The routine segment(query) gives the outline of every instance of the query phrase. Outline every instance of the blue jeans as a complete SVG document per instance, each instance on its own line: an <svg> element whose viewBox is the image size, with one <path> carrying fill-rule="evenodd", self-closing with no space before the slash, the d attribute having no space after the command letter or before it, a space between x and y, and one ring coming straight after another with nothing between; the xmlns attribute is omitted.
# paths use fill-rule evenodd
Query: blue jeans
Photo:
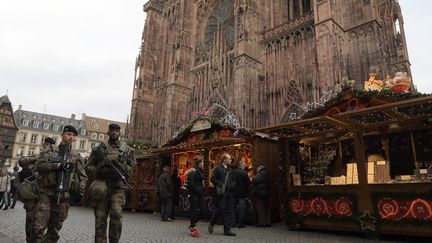
<svg viewBox="0 0 432 243"><path fill-rule="evenodd" d="M9 197L8 193L9 194L8 192L4 192L2 196L2 201L1 205L5 205L4 206L5 209L9 207Z"/></svg>

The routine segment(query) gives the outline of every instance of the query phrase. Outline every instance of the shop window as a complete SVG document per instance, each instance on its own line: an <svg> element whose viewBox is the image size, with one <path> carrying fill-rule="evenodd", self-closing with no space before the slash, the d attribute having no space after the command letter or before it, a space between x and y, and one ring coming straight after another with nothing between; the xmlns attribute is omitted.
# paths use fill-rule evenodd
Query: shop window
<svg viewBox="0 0 432 243"><path fill-rule="evenodd" d="M407 132L403 133L398 133L390 134L389 137L390 166L392 179L396 176L410 175L414 174L414 160L411 141L410 133Z"/></svg>

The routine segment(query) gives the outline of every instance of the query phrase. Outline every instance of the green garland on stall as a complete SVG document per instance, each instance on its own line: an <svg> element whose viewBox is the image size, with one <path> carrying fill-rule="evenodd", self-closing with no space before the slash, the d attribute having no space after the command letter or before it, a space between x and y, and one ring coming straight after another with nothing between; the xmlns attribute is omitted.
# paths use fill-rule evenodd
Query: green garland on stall
<svg viewBox="0 0 432 243"><path fill-rule="evenodd" d="M199 116L194 119L186 126L182 129L176 137L170 140L165 144L164 143L163 147L168 146L174 146L180 143L185 140L187 136L191 134L190 130L192 129L194 123L199 120L204 120L210 122L212 131L218 131L226 129L230 130L234 132L235 128L229 125L220 123L220 121L215 119L212 119L206 116ZM240 128L238 134L238 135L243 136L252 136L254 135L254 131L250 129L244 128Z"/></svg>
<svg viewBox="0 0 432 243"><path fill-rule="evenodd" d="M330 108L342 102L348 92L352 92L353 97L357 98L361 101L366 103L368 101L372 99L380 99L387 100L391 102L395 102L405 100L421 97L430 96L430 94L414 93L408 93L394 92L390 90L383 90L379 92L377 91L368 91L354 90L351 88L346 88L342 91L332 99L324 103L323 107L320 107L313 110L309 111L302 116L302 119L312 118L320 115L326 111Z"/></svg>
<svg viewBox="0 0 432 243"><path fill-rule="evenodd" d="M141 151L156 148L158 147L158 142L151 140L130 140L132 141L127 141L126 143L133 148Z"/></svg>
<svg viewBox="0 0 432 243"><path fill-rule="evenodd" d="M420 193L408 192L404 193L400 192L398 193L382 192L376 192L372 193L372 198L374 214L377 220L377 225L384 223L399 224L412 224L422 226L426 225L431 226L432 224L432 220L425 220L403 219L398 220L392 219L382 219L380 216L378 206L379 201L384 198L400 199L404 200L416 198L422 198L428 200L432 200L432 191L428 193Z"/></svg>
<svg viewBox="0 0 432 243"><path fill-rule="evenodd" d="M290 218L299 219L308 218L320 220L341 221L350 221L357 224L359 223L357 219L358 213L359 215L358 208L358 203L355 194L351 193L333 193L311 192L299 192L293 191L289 192L286 198L287 208L286 212L287 222ZM343 197L349 199L352 203L352 215L349 217L327 216L325 215L301 215L293 213L290 209L289 205L288 205L291 198L299 196L300 194L301 199L308 200L316 198L322 198L328 200L333 200L338 199Z"/></svg>

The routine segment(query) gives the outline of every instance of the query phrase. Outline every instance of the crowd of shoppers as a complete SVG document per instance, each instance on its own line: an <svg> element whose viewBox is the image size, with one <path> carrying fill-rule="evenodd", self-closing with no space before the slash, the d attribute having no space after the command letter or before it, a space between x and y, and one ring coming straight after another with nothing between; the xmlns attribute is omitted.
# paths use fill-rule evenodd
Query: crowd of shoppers
<svg viewBox="0 0 432 243"><path fill-rule="evenodd" d="M255 222L257 227L268 227L271 225L270 208L270 180L268 171L264 165L258 165L255 174L251 180L248 174L246 162L242 158L238 161L234 161L230 154L226 153L221 156L221 161L213 170L210 176L210 180L214 187L213 203L214 209L212 213L208 227L208 232L213 233L215 225L221 221L223 224L223 229L224 235L231 236L237 236L232 230L233 227L241 228L245 227L245 218L248 212L251 195L255 200L256 215ZM190 204L189 210L190 220L189 230L192 237L199 237L199 233L197 224L202 214L204 197L206 192L204 184L204 162L202 157L197 156L193 159L192 166L194 166L185 173L185 181L183 187L188 191ZM158 191L160 203L162 221L173 221L175 209L179 202L181 183L176 166L171 170L169 165L163 166L158 185Z"/></svg>

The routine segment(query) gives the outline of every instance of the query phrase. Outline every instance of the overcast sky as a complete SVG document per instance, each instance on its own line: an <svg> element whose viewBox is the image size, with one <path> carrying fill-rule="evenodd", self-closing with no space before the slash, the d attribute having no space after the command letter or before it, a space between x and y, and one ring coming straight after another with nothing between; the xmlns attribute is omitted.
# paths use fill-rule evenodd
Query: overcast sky
<svg viewBox="0 0 432 243"><path fill-rule="evenodd" d="M15 110L21 103L22 109L69 117L71 113L93 116L124 122L130 112L135 60L139 50L145 15L141 8L146 0L1 0L0 5L0 95L8 93ZM428 21L432 8L432 1L420 0L400 0L404 17L408 46L414 81L420 92L432 93L432 84L429 71L432 55L432 47L429 43L432 38L432 30Z"/></svg>

